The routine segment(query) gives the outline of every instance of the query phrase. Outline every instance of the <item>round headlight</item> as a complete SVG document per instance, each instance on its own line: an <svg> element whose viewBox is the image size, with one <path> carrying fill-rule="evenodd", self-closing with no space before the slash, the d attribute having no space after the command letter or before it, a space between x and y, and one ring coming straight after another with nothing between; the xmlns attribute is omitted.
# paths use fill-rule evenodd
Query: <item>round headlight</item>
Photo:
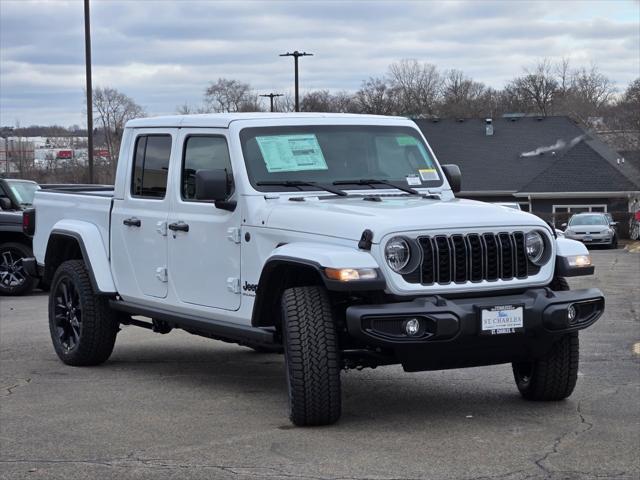
<svg viewBox="0 0 640 480"><path fill-rule="evenodd" d="M394 272L399 273L409 264L410 258L410 247L407 241L401 237L392 237L387 243L385 247L385 258L389 266Z"/></svg>
<svg viewBox="0 0 640 480"><path fill-rule="evenodd" d="M525 244L527 255L530 261L536 265L540 262L543 257L545 248L545 244L542 236L539 232L533 231L527 233L525 239Z"/></svg>

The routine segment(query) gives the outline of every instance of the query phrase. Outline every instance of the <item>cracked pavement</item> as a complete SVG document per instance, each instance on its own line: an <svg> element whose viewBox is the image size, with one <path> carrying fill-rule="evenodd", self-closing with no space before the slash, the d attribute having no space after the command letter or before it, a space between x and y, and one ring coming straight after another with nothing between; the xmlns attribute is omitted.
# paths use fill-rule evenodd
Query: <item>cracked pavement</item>
<svg viewBox="0 0 640 480"><path fill-rule="evenodd" d="M292 428L286 417L286 395L282 355L255 353L249 349L192 336L179 330L164 336L130 326L120 333L111 359L101 367L77 368L62 365L53 352L47 326L47 298L43 293L17 298L0 297L0 479L149 479L406 479L513 480L536 479L640 479L640 357L633 353L633 345L640 340L640 254L622 250L593 250L597 276L569 280L572 288L595 285L606 293L607 313L592 327L581 333L581 363L577 389L567 401L552 403L530 403L519 398L509 365L409 374L396 366L343 374L343 418L336 426L311 429Z"/></svg>

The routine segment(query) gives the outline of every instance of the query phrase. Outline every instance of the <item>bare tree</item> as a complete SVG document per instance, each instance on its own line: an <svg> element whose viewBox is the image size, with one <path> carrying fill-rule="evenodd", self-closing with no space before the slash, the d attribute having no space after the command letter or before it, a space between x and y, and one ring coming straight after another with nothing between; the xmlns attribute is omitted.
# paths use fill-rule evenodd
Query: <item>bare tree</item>
<svg viewBox="0 0 640 480"><path fill-rule="evenodd" d="M533 71L525 70L525 75L515 78L508 87L509 91L516 96L518 101L527 106L529 111L532 110L544 116L552 114L553 103L558 91L558 81L554 78L551 63L546 59L538 63Z"/></svg>
<svg viewBox="0 0 640 480"><path fill-rule="evenodd" d="M239 112L262 111L258 96L252 89L250 85L235 79L219 78L216 82L211 84L205 91L204 98L206 110L212 112Z"/></svg>
<svg viewBox="0 0 640 480"><path fill-rule="evenodd" d="M319 90L306 93L301 100L301 111L314 112L325 112L342 113L351 112L355 109L352 95L345 91L341 91L336 93L332 93L328 90Z"/></svg>
<svg viewBox="0 0 640 480"><path fill-rule="evenodd" d="M604 107L611 101L615 92L615 88L612 81L598 70L597 66L593 65L588 69L583 67L576 70L572 74L570 88L567 95L566 105L567 113L571 115L575 119L586 125L591 123L590 119L600 116Z"/></svg>
<svg viewBox="0 0 640 480"><path fill-rule="evenodd" d="M371 77L367 80L363 81L361 87L355 94L354 101L356 111L363 113L382 115L390 115L395 114L398 110L396 91L390 86L386 79L379 77Z"/></svg>
<svg viewBox="0 0 640 480"><path fill-rule="evenodd" d="M491 104L491 100L487 95L487 89L485 85L474 81L468 77L461 70L451 70L446 73L443 81L442 94L442 103L440 109L440 114L444 116L457 117L476 117L484 115L491 115L493 110Z"/></svg>
<svg viewBox="0 0 640 480"><path fill-rule="evenodd" d="M106 145L111 161L110 167L114 172L117 163L124 127L127 121L134 118L145 116L145 110L131 98L115 89L108 87L103 88L99 87L93 91L93 105L94 111L97 115L97 120L101 126L103 131Z"/></svg>
<svg viewBox="0 0 640 480"><path fill-rule="evenodd" d="M400 113L413 116L432 115L436 112L442 81L441 77L434 65L426 63L420 63L414 59L405 59L390 65L388 74L390 85L397 93L399 103Z"/></svg>

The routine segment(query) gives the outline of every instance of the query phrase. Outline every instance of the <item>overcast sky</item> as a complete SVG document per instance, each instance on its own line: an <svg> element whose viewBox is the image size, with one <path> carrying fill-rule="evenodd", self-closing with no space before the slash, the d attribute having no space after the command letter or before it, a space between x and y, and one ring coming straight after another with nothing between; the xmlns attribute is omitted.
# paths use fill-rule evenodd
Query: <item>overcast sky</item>
<svg viewBox="0 0 640 480"><path fill-rule="evenodd" d="M385 74L388 64L406 57L436 64L440 70L459 68L477 80L498 88L541 58L570 58L574 67L595 62L622 92L630 81L640 76L640 2L636 0L574 1L385 1L294 1L228 2L214 1L92 0L93 86L112 86L132 97L152 115L174 113L178 104L200 104L207 83L220 77L236 78L249 83L262 93L292 91L293 59L277 57L279 53L295 49L312 52L316 56L301 59L301 89L357 90L364 78ZM86 125L83 112L84 64L83 8L81 0L57 1L0 0L0 125L12 125L18 120L22 126L37 124Z"/></svg>

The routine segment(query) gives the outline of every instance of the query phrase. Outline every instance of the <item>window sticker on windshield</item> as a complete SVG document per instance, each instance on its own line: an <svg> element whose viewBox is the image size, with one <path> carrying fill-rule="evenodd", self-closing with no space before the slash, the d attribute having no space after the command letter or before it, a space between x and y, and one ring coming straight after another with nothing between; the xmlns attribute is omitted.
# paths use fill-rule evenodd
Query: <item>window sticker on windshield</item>
<svg viewBox="0 0 640 480"><path fill-rule="evenodd" d="M410 186L418 186L422 185L422 183L420 179L417 175L411 175L406 177L407 184Z"/></svg>
<svg viewBox="0 0 640 480"><path fill-rule="evenodd" d="M420 169L419 172L420 178L424 181L430 181L437 180L439 179L437 171L434 169Z"/></svg>
<svg viewBox="0 0 640 480"><path fill-rule="evenodd" d="M418 145L419 143L415 137L407 135L402 135L404 136L400 136L396 137L396 140L399 146L405 146Z"/></svg>
<svg viewBox="0 0 640 480"><path fill-rule="evenodd" d="M262 136L255 137L269 173L278 172L292 172L310 170L327 170L328 168L321 149L315 134L294 134L290 135Z"/></svg>

